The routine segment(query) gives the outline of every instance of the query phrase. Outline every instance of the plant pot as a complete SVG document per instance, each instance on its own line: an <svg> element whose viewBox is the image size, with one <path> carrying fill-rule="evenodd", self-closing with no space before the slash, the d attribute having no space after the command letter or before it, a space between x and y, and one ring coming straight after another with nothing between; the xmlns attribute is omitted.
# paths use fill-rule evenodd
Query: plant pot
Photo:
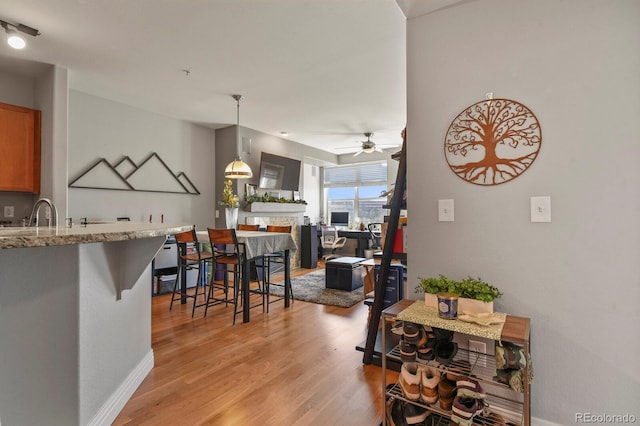
<svg viewBox="0 0 640 426"><path fill-rule="evenodd" d="M459 314L468 313L494 313L493 302L484 302L474 299L462 298L458 298L458 303L457 310ZM431 307L438 308L438 297L434 294L425 293L425 305Z"/></svg>
<svg viewBox="0 0 640 426"><path fill-rule="evenodd" d="M236 207L226 207L225 210L225 218L226 228L229 229L235 229L237 224L238 218L238 208Z"/></svg>

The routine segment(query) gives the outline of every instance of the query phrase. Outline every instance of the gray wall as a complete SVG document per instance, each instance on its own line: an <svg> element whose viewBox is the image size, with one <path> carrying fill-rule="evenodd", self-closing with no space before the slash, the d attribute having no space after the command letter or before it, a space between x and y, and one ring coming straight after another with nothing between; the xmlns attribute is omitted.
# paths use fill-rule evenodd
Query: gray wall
<svg viewBox="0 0 640 426"><path fill-rule="evenodd" d="M305 145L248 128L240 126L240 138L251 138L251 153L243 152L241 157L251 168L253 172L253 178L234 181L235 190L242 201L244 197L244 187L245 183L257 185L259 180L261 153L264 152L298 160L306 164L312 164L337 163L336 155ZM215 157L216 169L220 172L216 173L216 203L221 200L224 181L224 170L226 166L236 155L236 133L237 125L216 130L216 140ZM216 226L224 226L224 207L216 206L220 211L219 217L216 221ZM307 212L312 219L318 215L313 212ZM282 196L286 197L290 191L283 191ZM302 198L306 200L306 195L301 193ZM299 174L303 175L303 165ZM301 189L304 187L301 180Z"/></svg>
<svg viewBox="0 0 640 426"><path fill-rule="evenodd" d="M74 179L96 160L104 157L112 163L126 155L137 163L155 151L174 172L184 171L200 192L200 195L176 194L128 191L69 188L69 216L77 220L82 217L107 220L113 220L120 216L128 216L134 221L147 221L151 213L154 222L160 222L163 213L165 223L195 223L200 229L212 223L214 211L214 200L213 187L215 168L213 160L214 154L214 131L204 127L152 113L76 91L70 91L69 150L69 180Z"/></svg>
<svg viewBox="0 0 640 426"><path fill-rule="evenodd" d="M640 2L632 0L608 1L582 0L519 2L504 0L472 1L408 21L408 120L409 258L409 293L413 293L418 277L445 274L456 278L479 275L505 292L496 305L497 310L532 318L532 352L535 374L533 386L533 416L562 424L572 424L579 412L618 414L631 413L640 419L640 366L637 360L640 347L638 336L640 288L640 194L638 190L640 147L637 126L640 110ZM465 183L450 171L443 156L443 140L449 124L462 109L484 98L486 92L525 103L537 116L542 126L543 143L539 156L531 168L514 181L490 188ZM541 195L552 196L552 223L530 223L529 197ZM455 223L437 222L437 200L444 198L455 199Z"/></svg>

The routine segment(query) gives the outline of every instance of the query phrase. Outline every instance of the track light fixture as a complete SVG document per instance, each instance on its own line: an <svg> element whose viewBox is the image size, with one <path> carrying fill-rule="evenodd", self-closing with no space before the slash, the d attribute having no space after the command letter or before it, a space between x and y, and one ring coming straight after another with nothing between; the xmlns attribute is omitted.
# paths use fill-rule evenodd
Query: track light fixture
<svg viewBox="0 0 640 426"><path fill-rule="evenodd" d="M17 49L23 49L26 45L26 41L20 33L26 34L34 37L40 34L39 30L22 24L14 24L6 21L0 20L0 24L5 31L7 35L7 42L12 48Z"/></svg>

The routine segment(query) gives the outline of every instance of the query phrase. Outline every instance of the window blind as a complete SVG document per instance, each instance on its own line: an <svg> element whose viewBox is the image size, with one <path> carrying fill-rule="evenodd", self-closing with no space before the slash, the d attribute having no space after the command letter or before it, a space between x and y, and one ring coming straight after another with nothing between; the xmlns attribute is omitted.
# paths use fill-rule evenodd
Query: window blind
<svg viewBox="0 0 640 426"><path fill-rule="evenodd" d="M367 183L386 183L388 179L387 168L386 162L376 162L374 163L359 164L346 166L326 167L324 173L324 185L330 185L358 184Z"/></svg>

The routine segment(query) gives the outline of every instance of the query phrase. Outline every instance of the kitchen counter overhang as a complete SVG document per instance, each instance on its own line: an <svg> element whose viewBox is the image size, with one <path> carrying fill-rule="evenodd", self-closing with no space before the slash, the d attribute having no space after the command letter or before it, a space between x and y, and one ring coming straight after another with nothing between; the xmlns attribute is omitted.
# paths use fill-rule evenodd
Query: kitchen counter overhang
<svg viewBox="0 0 640 426"><path fill-rule="evenodd" d="M71 227L33 227L11 228L0 228L0 249L8 249L67 245L102 242L109 242L165 236L189 230L192 225L174 224L160 224L129 222L117 222L83 225L75 225Z"/></svg>
<svg viewBox="0 0 640 426"><path fill-rule="evenodd" d="M167 236L190 229L192 225L179 225L118 222L65 228L0 228L0 374L0 418L3 424L90 425L111 424L127 401L155 364L151 342L151 261L163 246Z"/></svg>

